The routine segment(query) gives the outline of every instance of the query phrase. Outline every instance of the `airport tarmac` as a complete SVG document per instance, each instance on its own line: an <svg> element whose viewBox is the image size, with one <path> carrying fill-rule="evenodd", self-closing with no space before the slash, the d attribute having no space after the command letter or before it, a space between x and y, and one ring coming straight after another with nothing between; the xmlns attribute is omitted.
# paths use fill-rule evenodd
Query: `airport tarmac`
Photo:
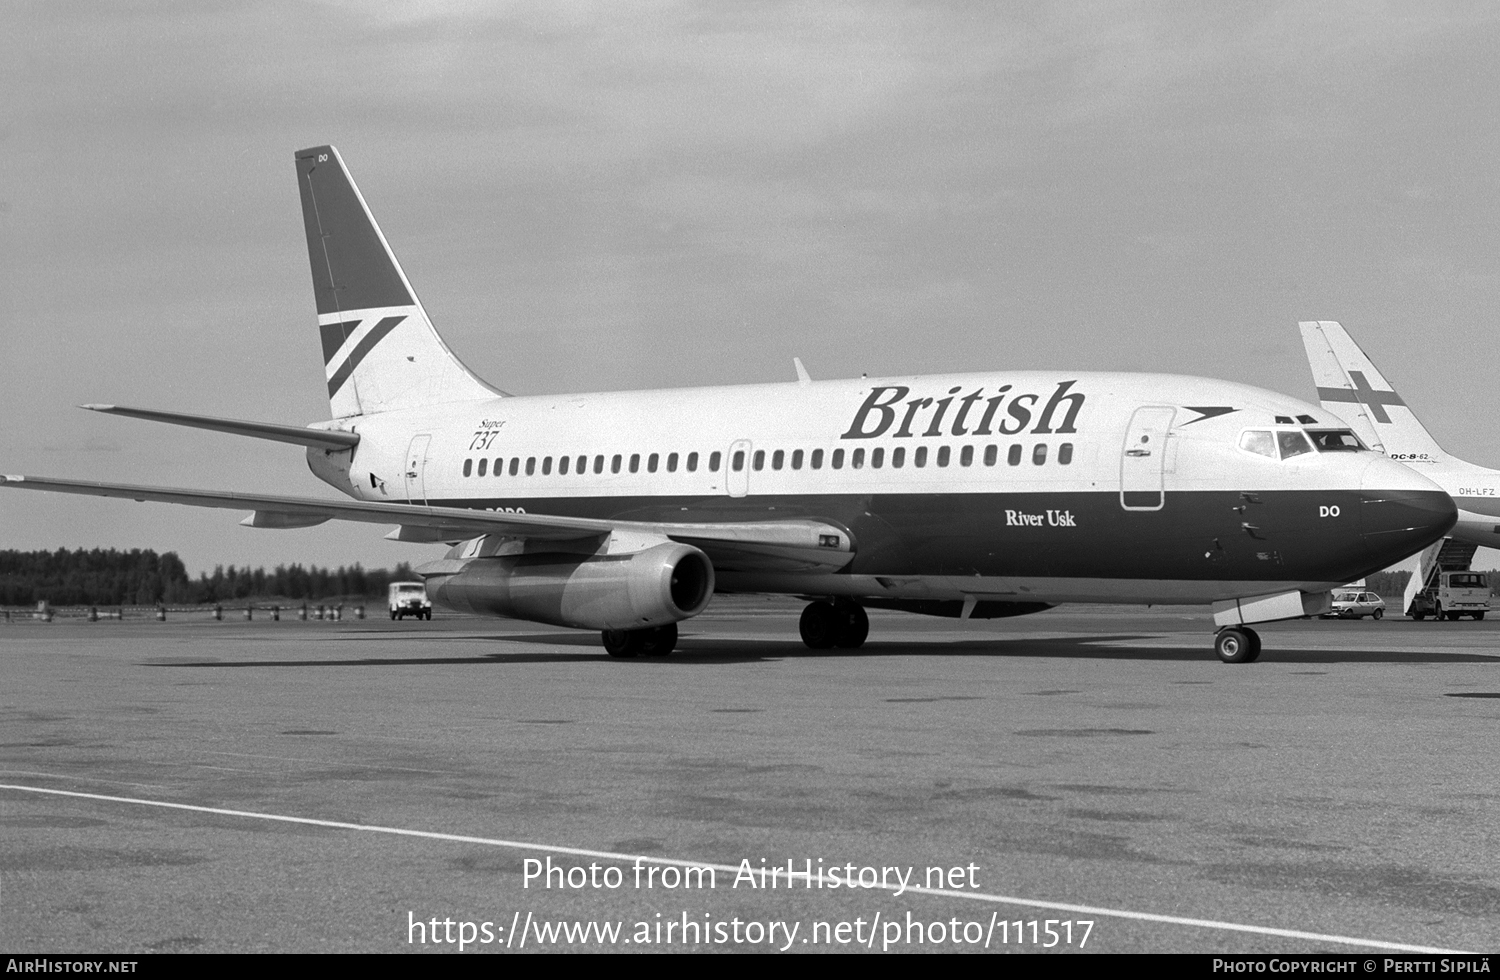
<svg viewBox="0 0 1500 980"><path fill-rule="evenodd" d="M0 623L0 947L19 952L453 951L472 922L468 951L733 949L1042 951L1051 919L1058 952L1337 952L1378 957L1381 943L1459 950L1500 950L1499 622L1301 621L1263 626L1260 662L1228 667L1213 657L1206 609L1066 607L1019 619L964 623L873 611L870 642L858 652L808 652L797 639L798 602L718 597L669 658L609 659L594 634L438 613L430 622L214 621L203 615L156 621ZM735 870L788 863L826 873L765 889ZM940 890L833 887L836 875L920 882L938 868ZM545 939L557 922L621 925L619 938ZM526 881L529 860L598 870L562 882ZM719 866L695 884L673 860Z"/></svg>

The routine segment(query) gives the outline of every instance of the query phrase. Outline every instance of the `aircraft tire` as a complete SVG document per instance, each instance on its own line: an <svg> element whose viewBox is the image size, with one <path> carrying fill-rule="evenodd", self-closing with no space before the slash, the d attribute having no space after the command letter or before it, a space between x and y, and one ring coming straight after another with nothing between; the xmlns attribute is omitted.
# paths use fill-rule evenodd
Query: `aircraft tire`
<svg viewBox="0 0 1500 980"><path fill-rule="evenodd" d="M1254 631L1243 627L1231 627L1220 630L1215 636L1215 652L1221 661L1228 664L1252 663L1259 656L1259 637Z"/></svg>
<svg viewBox="0 0 1500 980"><path fill-rule="evenodd" d="M1379 609L1375 609L1371 614L1373 620L1381 620L1383 617L1383 610Z"/></svg>
<svg viewBox="0 0 1500 980"><path fill-rule="evenodd" d="M678 639L678 626L673 623L665 626L645 630L637 631L641 636L640 653L644 655L667 656L672 652Z"/></svg>
<svg viewBox="0 0 1500 980"><path fill-rule="evenodd" d="M840 628L839 635L835 645L843 649L856 649L863 645L869 634L869 622L867 613L862 606L852 604L836 608Z"/></svg>
<svg viewBox="0 0 1500 980"><path fill-rule="evenodd" d="M609 656L620 658L633 658L640 652L641 642L638 631L628 630L606 630L601 633L604 647Z"/></svg>
<svg viewBox="0 0 1500 980"><path fill-rule="evenodd" d="M841 632L838 612L832 604L824 602L812 602L804 610L799 621L799 632L804 643L809 649L820 650L829 649L835 646L840 638Z"/></svg>

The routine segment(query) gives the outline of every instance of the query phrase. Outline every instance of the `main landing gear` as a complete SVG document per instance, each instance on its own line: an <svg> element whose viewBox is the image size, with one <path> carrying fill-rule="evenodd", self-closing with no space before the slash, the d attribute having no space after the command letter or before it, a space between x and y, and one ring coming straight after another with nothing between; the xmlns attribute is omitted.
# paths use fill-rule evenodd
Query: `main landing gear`
<svg viewBox="0 0 1500 980"><path fill-rule="evenodd" d="M799 626L801 637L808 648L819 650L837 647L847 649L859 648L865 641L869 631L869 619L863 607L851 602L834 603L818 601L809 604L801 615Z"/></svg>
<svg viewBox="0 0 1500 980"><path fill-rule="evenodd" d="M631 658L641 655L666 656L672 652L678 639L678 626L673 623L661 627L631 630L606 630L602 632L603 644L610 657Z"/></svg>
<svg viewBox="0 0 1500 980"><path fill-rule="evenodd" d="M1242 626L1223 628L1217 633L1215 641L1215 651L1221 662L1234 664L1255 662L1261 652L1261 641L1255 630Z"/></svg>

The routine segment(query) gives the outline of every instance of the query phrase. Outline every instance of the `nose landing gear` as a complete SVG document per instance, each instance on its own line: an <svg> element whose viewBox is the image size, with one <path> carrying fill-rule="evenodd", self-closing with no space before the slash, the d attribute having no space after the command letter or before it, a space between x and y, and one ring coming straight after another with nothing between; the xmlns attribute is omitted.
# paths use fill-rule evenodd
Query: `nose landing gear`
<svg viewBox="0 0 1500 980"><path fill-rule="evenodd" d="M1215 651L1221 662L1234 664L1255 662L1261 652L1261 642L1257 633L1248 627L1236 626L1223 628L1217 634L1215 640Z"/></svg>
<svg viewBox="0 0 1500 980"><path fill-rule="evenodd" d="M820 601L811 603L805 609L799 621L799 630L803 641L809 648L817 650L834 648L855 649L865 643L869 630L869 620L864 608L853 602L828 603Z"/></svg>

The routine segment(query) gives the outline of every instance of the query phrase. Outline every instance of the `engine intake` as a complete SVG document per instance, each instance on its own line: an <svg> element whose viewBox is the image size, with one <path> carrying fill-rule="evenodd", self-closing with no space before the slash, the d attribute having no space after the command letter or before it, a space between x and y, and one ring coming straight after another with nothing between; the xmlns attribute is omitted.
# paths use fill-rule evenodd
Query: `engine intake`
<svg viewBox="0 0 1500 980"><path fill-rule="evenodd" d="M714 591L714 569L708 557L697 548L669 541L629 555L583 555L564 553L538 553L472 559L458 572L428 576L428 595L436 602L459 611L515 618L562 626L595 630L639 629L670 624L701 613Z"/></svg>

